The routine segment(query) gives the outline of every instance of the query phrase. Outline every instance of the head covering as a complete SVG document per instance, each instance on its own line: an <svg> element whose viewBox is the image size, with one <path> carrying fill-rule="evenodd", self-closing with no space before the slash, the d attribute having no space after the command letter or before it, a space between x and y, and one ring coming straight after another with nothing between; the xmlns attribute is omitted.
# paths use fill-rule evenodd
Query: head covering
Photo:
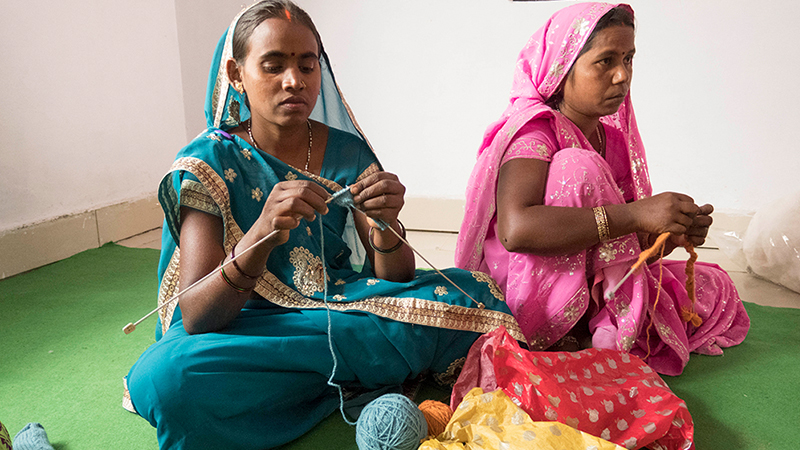
<svg viewBox="0 0 800 450"><path fill-rule="evenodd" d="M470 270L478 270L483 259L483 245L490 223L496 212L496 189L500 163L506 150L520 128L533 119L548 118L561 148L577 147L591 150L591 145L576 126L565 116L544 104L560 86L601 17L616 6L623 6L633 12L630 6L601 3L578 3L558 11L531 37L519 55L515 70L509 104L500 119L488 127L478 154L478 160L468 182L465 215L459 234L455 258L456 266ZM603 123L621 131L626 141L634 188L634 199L639 199L652 195L644 152L637 126L629 92L617 113L601 118Z"/></svg>
<svg viewBox="0 0 800 450"><path fill-rule="evenodd" d="M249 119L250 113L240 93L231 87L224 62L232 57L232 44L235 28L242 15L250 9L263 2L256 2L241 11L234 19L219 41L214 54L208 81L205 106L206 125L211 128L230 129ZM320 58L321 82L320 93L310 118L332 127L348 132L360 138L372 148L359 126L335 80L327 53L320 47Z"/></svg>

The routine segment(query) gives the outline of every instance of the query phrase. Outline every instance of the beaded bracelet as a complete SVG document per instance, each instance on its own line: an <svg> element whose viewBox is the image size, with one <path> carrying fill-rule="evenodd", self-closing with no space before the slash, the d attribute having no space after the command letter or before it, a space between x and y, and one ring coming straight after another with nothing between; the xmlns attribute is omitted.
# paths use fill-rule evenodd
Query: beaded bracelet
<svg viewBox="0 0 800 450"><path fill-rule="evenodd" d="M246 278L251 280L255 280L258 279L258 276L252 276L244 272L239 266L236 260L235 259L235 244L232 248L230 257L233 262L233 266L240 274Z"/></svg>
<svg viewBox="0 0 800 450"><path fill-rule="evenodd" d="M254 288L243 288L233 283L228 277L225 273L223 267L222 262L224 262L224 257L220 265L220 273L225 283L238 292L243 293L251 291Z"/></svg>
<svg viewBox="0 0 800 450"><path fill-rule="evenodd" d="M606 212L604 206L593 207L593 210L597 227L599 239L601 243L610 240L610 232Z"/></svg>
<svg viewBox="0 0 800 450"><path fill-rule="evenodd" d="M376 246L373 241L373 233L374 228L371 227L369 231L369 243L373 250L381 254L388 254L392 253L396 251L403 245L403 241L399 239L396 245L388 249L382 249ZM401 234L405 239L406 231L404 225L398 219L397 221L400 226L401 230Z"/></svg>

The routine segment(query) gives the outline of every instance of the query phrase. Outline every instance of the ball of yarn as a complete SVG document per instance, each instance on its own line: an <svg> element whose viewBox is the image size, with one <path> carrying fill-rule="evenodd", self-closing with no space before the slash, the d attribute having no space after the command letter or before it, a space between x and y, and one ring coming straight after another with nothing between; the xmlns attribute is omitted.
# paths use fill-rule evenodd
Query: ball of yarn
<svg viewBox="0 0 800 450"><path fill-rule="evenodd" d="M433 400L427 400L420 403L419 408L423 414L427 423L428 431L428 436L437 436L443 433L453 414L453 412L447 404Z"/></svg>
<svg viewBox="0 0 800 450"><path fill-rule="evenodd" d="M12 441L10 437L9 433L2 423L0 423L0 450L12 450Z"/></svg>
<svg viewBox="0 0 800 450"><path fill-rule="evenodd" d="M424 416L416 404L406 397L399 394L386 394L369 403L363 410L357 421L356 428L356 442L359 450L416 450L427 434L427 424Z"/></svg>

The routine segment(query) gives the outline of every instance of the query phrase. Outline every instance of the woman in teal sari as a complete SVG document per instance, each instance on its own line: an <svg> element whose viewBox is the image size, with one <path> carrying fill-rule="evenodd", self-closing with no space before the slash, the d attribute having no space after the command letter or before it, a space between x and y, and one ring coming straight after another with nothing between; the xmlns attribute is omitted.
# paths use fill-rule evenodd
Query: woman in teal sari
<svg viewBox="0 0 800 450"><path fill-rule="evenodd" d="M216 50L205 108L209 127L181 151L158 191L166 218L160 266L160 303L211 271L219 272L182 297L178 307L162 312L156 341L129 371L128 384L133 407L156 428L161 449L261 449L282 445L306 432L339 407L338 392L326 383L335 366L328 343L328 329L338 365L333 380L351 391L380 390L430 371L443 380L453 375L477 336L503 324L517 339L522 337L495 283L487 275L452 269L446 274L475 299L470 299L433 272L414 271L413 255L391 231L379 229L378 219L402 233L397 217L403 203L404 188L395 175L384 172L340 95L316 29L305 12L289 1L264 1L247 8L234 21ZM353 213L324 200L349 185L357 207L367 214ZM276 229L278 234L244 255L242 251ZM219 268L235 254L241 254L234 265ZM325 298L331 311L328 323Z"/></svg>

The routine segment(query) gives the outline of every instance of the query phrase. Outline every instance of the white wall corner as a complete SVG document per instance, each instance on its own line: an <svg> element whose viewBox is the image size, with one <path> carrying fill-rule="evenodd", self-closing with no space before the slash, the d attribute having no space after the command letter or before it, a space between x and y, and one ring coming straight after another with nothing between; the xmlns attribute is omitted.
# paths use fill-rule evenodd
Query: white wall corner
<svg viewBox="0 0 800 450"><path fill-rule="evenodd" d="M0 280L5 278L61 260L86 250L98 247L106 243L118 241L159 227L164 219L154 193L140 199L116 204L81 213L64 216L6 231L0 233Z"/></svg>
<svg viewBox="0 0 800 450"><path fill-rule="evenodd" d="M164 216L155 194L140 199L108 206L97 210L97 221L99 245L124 239L158 227L162 224Z"/></svg>

